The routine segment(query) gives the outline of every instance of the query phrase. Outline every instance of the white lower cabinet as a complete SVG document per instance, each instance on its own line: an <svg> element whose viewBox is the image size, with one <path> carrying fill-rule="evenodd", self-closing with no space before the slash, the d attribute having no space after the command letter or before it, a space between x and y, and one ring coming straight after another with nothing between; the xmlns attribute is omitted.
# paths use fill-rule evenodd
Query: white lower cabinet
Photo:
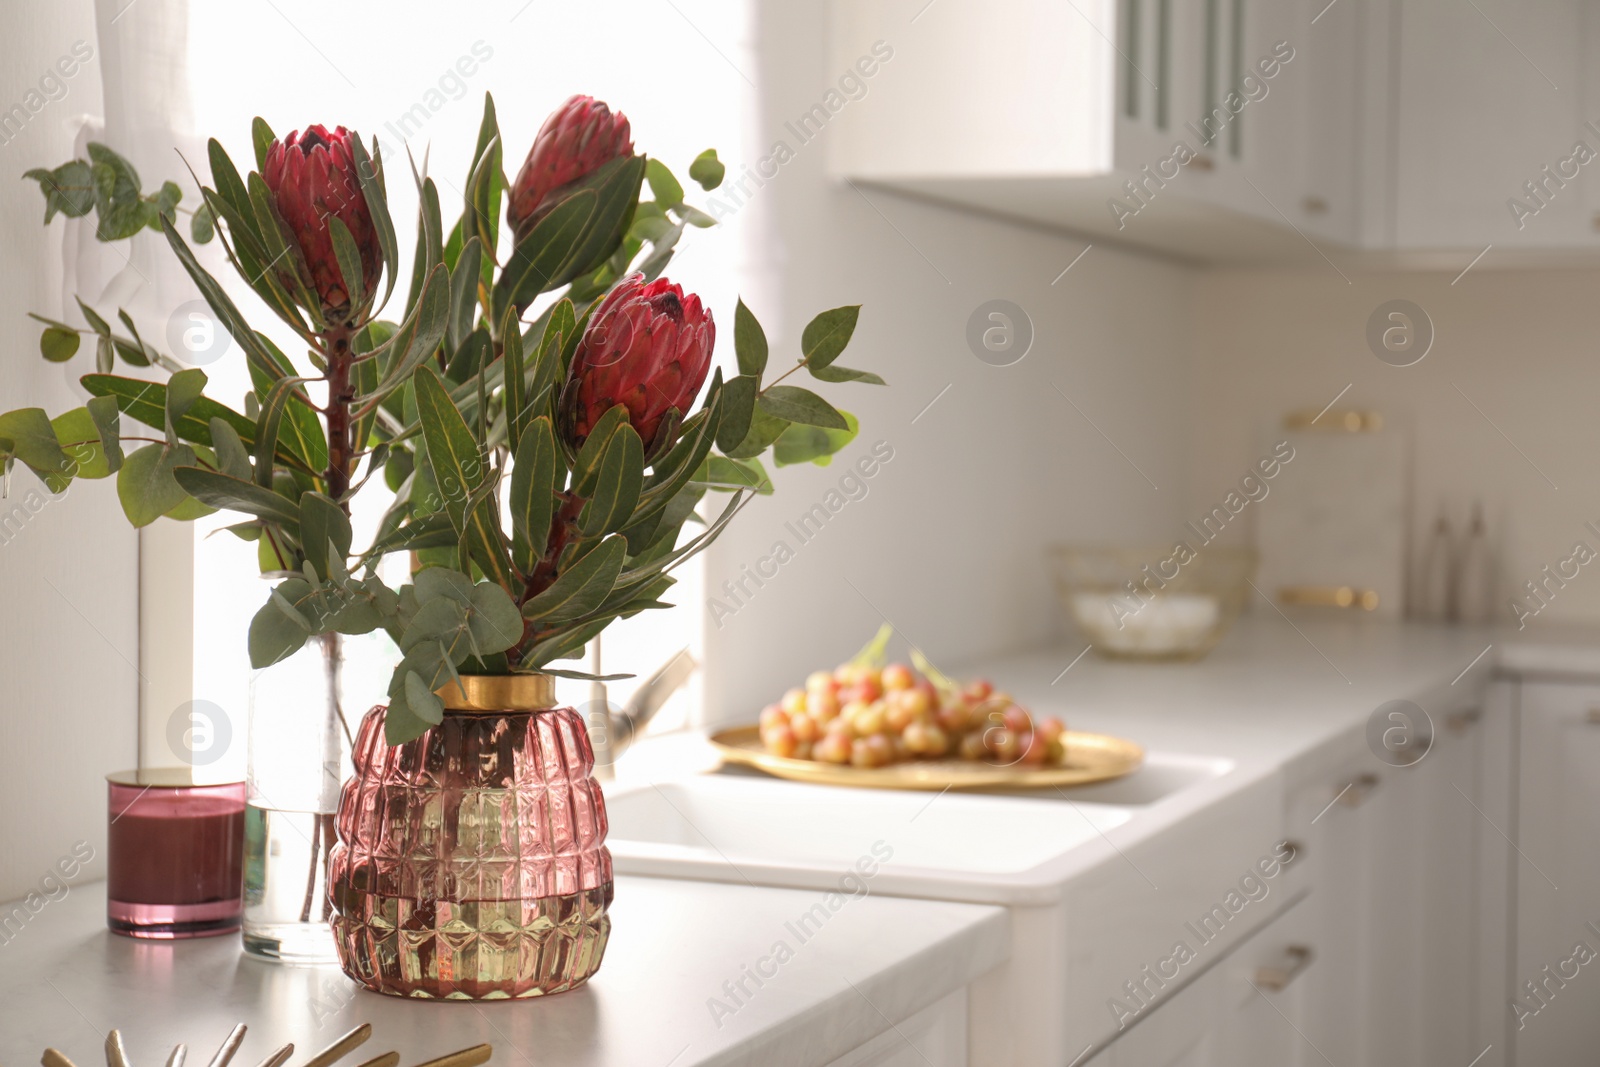
<svg viewBox="0 0 1600 1067"><path fill-rule="evenodd" d="M1518 711L1519 796L1513 857L1516 922L1511 987L1502 1008L1517 1067L1564 1067L1569 1064L1594 1063L1600 1052L1600 685L1540 681L1522 685Z"/></svg>
<svg viewBox="0 0 1600 1067"><path fill-rule="evenodd" d="M1445 703L1429 711L1435 739L1423 759L1408 766L1389 766L1361 744L1338 748L1286 771L1285 831L1297 854L1273 890L1293 903L1177 993L1158 1002L1087 1063L1097 1067L1400 1067L1540 1067L1587 1062L1571 1058L1509 1059L1504 1029L1507 906L1504 828L1511 827L1506 789L1488 768L1510 763L1507 701L1484 712ZM1600 1017L1600 966L1597 961L1590 1001L1570 994L1575 1025L1593 1032ZM1574 887L1600 885L1600 849L1590 848L1569 864ZM1569 775L1600 763L1600 725L1594 725L1590 752L1566 739ZM1547 837L1600 842L1599 826L1579 838L1569 822L1550 822ZM1590 784L1584 811L1600 812L1600 788ZM1582 887L1584 905L1600 914L1600 896ZM1564 958L1553 929L1546 955ZM1566 783L1549 780L1543 787L1553 797Z"/></svg>
<svg viewBox="0 0 1600 1067"><path fill-rule="evenodd" d="M1112 1044L1087 1063L1095 1067L1285 1067L1299 1063L1296 1046L1304 1043L1297 1033L1306 1011L1305 982L1318 966L1314 949L1309 945L1311 913L1304 898L1241 943L1190 984L1131 1025Z"/></svg>
<svg viewBox="0 0 1600 1067"><path fill-rule="evenodd" d="M827 1067L967 1067L968 1022L968 990L962 989L950 994L842 1057L831 1062Z"/></svg>

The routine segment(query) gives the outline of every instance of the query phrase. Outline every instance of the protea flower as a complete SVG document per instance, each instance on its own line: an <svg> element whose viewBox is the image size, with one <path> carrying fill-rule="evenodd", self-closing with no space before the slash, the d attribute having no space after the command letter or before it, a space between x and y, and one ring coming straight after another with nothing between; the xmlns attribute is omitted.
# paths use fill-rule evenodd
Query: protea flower
<svg viewBox="0 0 1600 1067"><path fill-rule="evenodd" d="M338 265L327 220L331 216L341 220L353 236L361 257L364 297L370 299L381 271L382 253L360 181L351 145L356 135L340 125L332 131L315 124L271 144L262 173L278 211L292 233L299 252L296 263L279 262L276 270L292 293L295 273L319 299L324 316L339 322L354 310Z"/></svg>
<svg viewBox="0 0 1600 1067"><path fill-rule="evenodd" d="M633 155L629 122L622 113L612 113L606 104L586 95L574 95L545 120L512 187L508 208L508 220L520 240L561 198L553 195L616 157Z"/></svg>
<svg viewBox="0 0 1600 1067"><path fill-rule="evenodd" d="M664 278L646 284L642 274L635 273L618 284L595 311L573 357L562 404L564 430L569 444L578 449L601 417L616 404L626 405L632 425L652 454L668 446L680 420L667 418L669 411L687 413L707 376L716 335L712 312L703 308L697 294L685 295L681 287Z"/></svg>

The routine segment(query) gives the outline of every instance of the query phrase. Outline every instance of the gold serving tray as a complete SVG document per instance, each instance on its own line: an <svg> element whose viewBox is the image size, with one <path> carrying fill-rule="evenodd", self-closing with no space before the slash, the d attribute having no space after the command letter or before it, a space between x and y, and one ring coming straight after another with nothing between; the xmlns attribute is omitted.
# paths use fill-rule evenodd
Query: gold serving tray
<svg viewBox="0 0 1600 1067"><path fill-rule="evenodd" d="M1108 735L1067 731L1063 736L1066 751L1061 763L1039 766L994 766L980 762L954 759L914 761L871 769L777 756L766 752L759 738L759 727L753 725L722 730L709 739L726 763L752 767L781 778L818 784L871 788L940 791L948 789L1008 787L1054 787L1082 785L1121 777L1139 768L1145 753L1140 745Z"/></svg>

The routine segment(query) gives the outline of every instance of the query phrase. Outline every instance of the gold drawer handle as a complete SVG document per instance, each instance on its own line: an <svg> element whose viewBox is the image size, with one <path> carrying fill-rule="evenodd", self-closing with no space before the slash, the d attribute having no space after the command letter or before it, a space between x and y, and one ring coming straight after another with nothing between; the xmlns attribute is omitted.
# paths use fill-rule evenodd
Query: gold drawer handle
<svg viewBox="0 0 1600 1067"><path fill-rule="evenodd" d="M1366 611L1376 610L1380 599L1377 590L1361 589L1350 586L1331 586L1284 586L1278 590L1279 601L1285 604L1333 607L1345 609L1359 608Z"/></svg>
<svg viewBox="0 0 1600 1067"><path fill-rule="evenodd" d="M1343 806L1350 808L1359 808L1376 790L1381 781L1375 774L1361 774L1351 781L1340 793L1337 798L1338 802Z"/></svg>
<svg viewBox="0 0 1600 1067"><path fill-rule="evenodd" d="M1281 960L1274 964L1259 966L1256 971L1254 984L1264 991L1279 992L1286 988L1291 982L1311 964L1313 957L1312 951L1308 946L1292 945L1285 949Z"/></svg>
<svg viewBox="0 0 1600 1067"><path fill-rule="evenodd" d="M1600 706L1593 706L1588 709L1586 717L1586 721L1592 725L1600 725Z"/></svg>

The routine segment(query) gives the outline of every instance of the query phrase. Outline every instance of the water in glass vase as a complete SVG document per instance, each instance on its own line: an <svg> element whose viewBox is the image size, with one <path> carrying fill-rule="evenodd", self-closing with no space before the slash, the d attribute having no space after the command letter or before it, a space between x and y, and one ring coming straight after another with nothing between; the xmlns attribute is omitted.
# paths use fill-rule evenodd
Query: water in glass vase
<svg viewBox="0 0 1600 1067"><path fill-rule="evenodd" d="M250 954L291 963L337 963L337 952L329 922L330 910L326 881L328 853L333 845L334 815L263 808L252 804L246 807L243 936L244 949Z"/></svg>
<svg viewBox="0 0 1600 1067"><path fill-rule="evenodd" d="M335 842L335 816L341 784L350 772L350 735L343 710L353 695L359 700L375 689L372 666L394 661L367 638L343 639L328 634L282 662L256 672L251 684L249 772L247 794L243 939L245 951L259 957L299 963L336 963L327 896L327 860Z"/></svg>

